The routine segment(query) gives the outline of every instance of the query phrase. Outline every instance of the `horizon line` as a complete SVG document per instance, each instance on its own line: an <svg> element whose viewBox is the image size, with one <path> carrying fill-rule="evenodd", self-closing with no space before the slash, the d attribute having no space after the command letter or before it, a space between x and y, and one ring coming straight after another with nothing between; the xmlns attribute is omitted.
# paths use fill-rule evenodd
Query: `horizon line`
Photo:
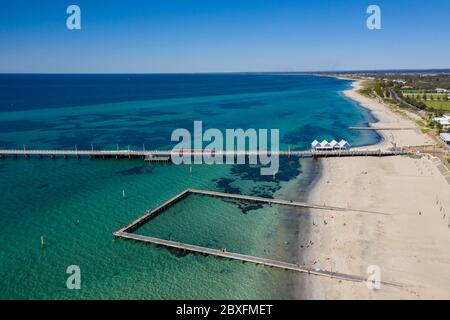
<svg viewBox="0 0 450 320"><path fill-rule="evenodd" d="M436 71L450 71L450 67L445 67L441 68L437 67L438 68L404 68L394 69L390 68L372 69L352 69L312 71L281 71L277 70L269 71L205 71L173 72L0 72L0 75L20 75L18 74L27 75L147 75L170 74L268 74L272 73L281 74L325 74L348 73L359 73L398 72L406 72L408 71L413 72Z"/></svg>

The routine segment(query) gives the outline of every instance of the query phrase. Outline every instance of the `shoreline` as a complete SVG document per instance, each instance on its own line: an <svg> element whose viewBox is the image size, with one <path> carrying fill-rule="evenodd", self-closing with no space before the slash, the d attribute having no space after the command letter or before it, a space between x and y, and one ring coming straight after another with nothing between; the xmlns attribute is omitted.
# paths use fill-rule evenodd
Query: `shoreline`
<svg viewBox="0 0 450 320"><path fill-rule="evenodd" d="M447 219L450 215L445 209L450 207L450 186L437 168L436 159L427 155L416 159L400 156L389 158L335 158L321 159L321 173L308 194L308 202L355 208L368 209L392 213L392 218L345 214L340 215L310 211L311 222L300 218L300 229L305 231L314 245L307 250L298 247L298 255L308 264L318 268L354 274L365 275L369 265L376 265L380 267L383 279L408 284L400 288L382 288L378 290L368 290L365 284L340 283L336 280L320 279L313 277L299 277L297 284L297 297L312 299L385 299L450 298L450 273L445 271L450 269L450 232ZM401 117L384 105L358 93L362 80L346 79L354 81L351 88L342 92L345 97L354 101L361 107L368 110L377 121L370 123L370 127L417 127L413 121ZM398 147L431 144L432 140L418 130L376 130L382 140L370 147L387 148L394 142ZM303 240L300 231L299 244ZM426 224L427 230L422 230Z"/></svg>
<svg viewBox="0 0 450 320"><path fill-rule="evenodd" d="M311 227L312 221L311 210L305 208L300 215L298 222L298 239L297 243L299 247L303 246L302 250L297 249L297 261L301 262L306 264L307 256L303 252L306 247L311 245L308 242L311 237L313 230ZM301 196L297 198L301 201L308 202L315 189L319 185L324 173L324 169L321 160L311 160L314 161L315 169L313 179L309 183ZM300 278L297 274L294 280L294 285L295 291L292 295L297 299L308 299L308 290L310 286L309 282L309 277L302 275Z"/></svg>
<svg viewBox="0 0 450 320"><path fill-rule="evenodd" d="M319 182L322 175L322 167L321 162L313 159L301 159L302 173L290 181L288 185L284 186L279 196L283 199L289 199L295 201L307 202L310 196L311 190L313 190L315 185ZM292 214L300 216L296 223L296 232L297 236L296 243L297 249L293 253L297 260L295 261L302 263L304 259L303 253L298 249L310 236L311 229L309 228L311 217L308 209L283 209L288 211ZM288 284L290 293L289 294L290 299L294 299L297 300L306 298L306 283L303 282L304 277L299 278L299 274L295 273L289 276Z"/></svg>

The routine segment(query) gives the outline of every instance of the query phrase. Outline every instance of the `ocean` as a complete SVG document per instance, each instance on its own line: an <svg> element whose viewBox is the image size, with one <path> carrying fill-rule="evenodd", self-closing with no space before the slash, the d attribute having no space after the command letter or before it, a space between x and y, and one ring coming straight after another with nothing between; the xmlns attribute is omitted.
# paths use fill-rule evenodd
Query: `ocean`
<svg viewBox="0 0 450 320"><path fill-rule="evenodd" d="M191 173L189 165L146 164L139 160L37 159L0 159L0 299L295 299L294 278L297 274L256 265L184 252L114 238L112 233L154 207L187 188L193 188L271 197L297 199L305 194L318 172L318 163L311 159L283 159L275 180L270 176L261 176L258 166L240 165L194 165ZM173 146L170 137L173 130L179 128L193 129L193 121L202 120L204 128L280 129L280 147L286 149L307 149L313 139L346 139L354 146L375 143L381 138L373 131L350 131L348 126L364 126L375 120L368 111L343 96L341 92L351 87L350 81L299 74L262 74L41 75L0 75L0 148L55 149L167 149ZM136 231L142 234L292 262L299 261L296 240L299 232L298 215L307 214L301 210L223 200L196 195L188 197ZM67 268L75 264L81 269L81 290L70 290L66 288ZM46 243L41 249L41 235Z"/></svg>

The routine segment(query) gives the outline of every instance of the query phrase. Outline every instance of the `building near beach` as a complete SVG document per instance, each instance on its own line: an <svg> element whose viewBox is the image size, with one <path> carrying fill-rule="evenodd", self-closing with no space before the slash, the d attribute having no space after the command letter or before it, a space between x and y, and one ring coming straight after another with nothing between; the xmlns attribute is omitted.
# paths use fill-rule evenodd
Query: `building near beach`
<svg viewBox="0 0 450 320"><path fill-rule="evenodd" d="M314 140L311 144L311 148L312 150L316 150L317 148L320 144L317 140Z"/></svg>
<svg viewBox="0 0 450 320"><path fill-rule="evenodd" d="M343 150L347 150L351 148L351 145L345 140L341 140L339 143L339 149Z"/></svg>
<svg viewBox="0 0 450 320"><path fill-rule="evenodd" d="M450 129L450 115L445 115L441 117L437 117L433 119L433 121L435 124L439 124L442 125L443 129L447 130Z"/></svg>
<svg viewBox="0 0 450 320"><path fill-rule="evenodd" d="M441 133L440 136L441 139L448 145L450 145L450 133Z"/></svg>
<svg viewBox="0 0 450 320"><path fill-rule="evenodd" d="M320 144L320 149L323 150L331 150L333 149L329 142L327 140L323 140Z"/></svg>
<svg viewBox="0 0 450 320"><path fill-rule="evenodd" d="M350 149L350 145L346 140L342 140L339 142L335 141L337 140L333 140L330 142L326 141L328 140L324 140L320 143L316 140L314 140L311 144L311 149L315 151L323 151L342 150L346 150Z"/></svg>
<svg viewBox="0 0 450 320"><path fill-rule="evenodd" d="M329 143L332 148L332 149L336 149L339 148L339 143L335 140L333 140Z"/></svg>

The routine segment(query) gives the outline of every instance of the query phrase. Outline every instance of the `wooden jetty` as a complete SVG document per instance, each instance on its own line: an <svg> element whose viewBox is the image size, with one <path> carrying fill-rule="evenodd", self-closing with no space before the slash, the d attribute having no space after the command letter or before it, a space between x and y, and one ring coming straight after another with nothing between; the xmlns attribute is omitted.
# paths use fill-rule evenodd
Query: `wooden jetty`
<svg viewBox="0 0 450 320"><path fill-rule="evenodd" d="M312 209L324 210L333 211L338 211L353 212L374 214L383 215L391 215L390 213L348 208L332 206L312 204L304 202L300 202L296 201L268 198L254 196L244 195L225 193L213 191L193 189L188 189L189 193L192 194L206 195L208 196L224 198L240 200L256 202L272 205L272 204L279 205Z"/></svg>
<svg viewBox="0 0 450 320"><path fill-rule="evenodd" d="M390 216L392 214L382 212L340 207L323 205L311 204L310 203L287 200L268 198L244 195L225 193L213 191L194 189L186 189L150 211L147 211L145 214L119 230L117 232L132 232L148 221L183 199L192 194L196 194L230 199L263 203L271 205L273 204L294 207L322 210L348 212L365 213Z"/></svg>
<svg viewBox="0 0 450 320"><path fill-rule="evenodd" d="M41 158L46 157L54 158L59 157L67 158L70 157L75 157L79 159L83 157L87 157L95 159L142 159L148 162L169 162L174 153L177 155L202 156L206 154L211 154L211 152L200 150L184 150L180 151L166 150L154 150L152 151L138 150L60 150L7 149L0 149L0 158L5 158L9 156L15 158L21 156L26 158L35 157ZM378 157L402 155L409 153L405 150L401 149L362 149L356 148L348 150L329 150L325 151L305 150L252 151L254 150L232 151L214 151L214 156L254 156L265 155L278 156L317 157L343 157L374 156Z"/></svg>
<svg viewBox="0 0 450 320"><path fill-rule="evenodd" d="M176 195L160 205L150 211L148 211L142 216L138 218L118 231L116 231L120 233L127 232L132 232L148 221L156 216L161 213L169 207L174 205L174 204L187 197L190 193L190 189L187 189L182 192Z"/></svg>
<svg viewBox="0 0 450 320"><path fill-rule="evenodd" d="M145 214L119 230L113 233L115 237L168 247L186 251L225 258L254 263L260 265L298 272L317 276L321 276L340 280L356 282L366 282L367 278L362 276L347 274L314 268L309 268L298 263L292 263L237 253L229 252L223 248L218 249L200 246L153 237L131 233L140 226L164 211L164 210L185 198L191 194L197 194L218 197L261 202L265 203L274 204L287 205L297 207L303 207L326 210L348 210L355 211L352 209L348 209L335 207L325 206L282 200L240 195L193 189L187 189L168 200L154 209L145 213ZM400 286L400 284L389 282L382 282L382 284Z"/></svg>
<svg viewBox="0 0 450 320"><path fill-rule="evenodd" d="M339 280L357 282L366 282L367 278L362 276L347 274L314 268L310 268L297 264L242 254L239 253L229 252L223 249L216 249L167 240L135 234L122 232L115 232L114 236L121 238L132 240L145 243L149 243L182 250L192 252L226 258L246 262L250 262L255 264L303 273L311 275L326 277ZM394 286L401 286L400 284L389 282L381 282L382 284Z"/></svg>
<svg viewBox="0 0 450 320"><path fill-rule="evenodd" d="M350 130L374 130L379 131L377 130L383 131L404 130L415 130L418 128L412 127L349 127Z"/></svg>

